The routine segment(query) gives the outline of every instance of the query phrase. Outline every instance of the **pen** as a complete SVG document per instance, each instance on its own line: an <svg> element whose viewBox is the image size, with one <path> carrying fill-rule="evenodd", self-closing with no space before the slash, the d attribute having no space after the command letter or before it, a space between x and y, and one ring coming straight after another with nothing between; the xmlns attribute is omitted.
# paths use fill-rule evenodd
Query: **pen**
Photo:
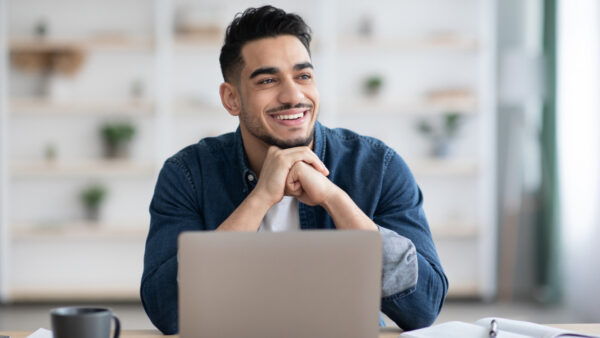
<svg viewBox="0 0 600 338"><path fill-rule="evenodd" d="M498 331L498 327L497 323L495 319L492 319L490 325L489 337L494 338L497 336Z"/></svg>

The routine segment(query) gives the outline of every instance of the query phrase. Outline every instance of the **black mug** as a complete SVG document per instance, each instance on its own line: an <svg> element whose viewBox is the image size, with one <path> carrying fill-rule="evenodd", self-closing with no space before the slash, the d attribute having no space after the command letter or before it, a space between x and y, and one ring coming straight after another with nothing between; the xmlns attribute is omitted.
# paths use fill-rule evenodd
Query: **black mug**
<svg viewBox="0 0 600 338"><path fill-rule="evenodd" d="M114 319L115 327L113 338L118 338L120 334L120 322L117 316L112 313L110 309L105 308L83 307L62 307L51 310L51 323L54 338L110 338L110 325L111 319Z"/></svg>

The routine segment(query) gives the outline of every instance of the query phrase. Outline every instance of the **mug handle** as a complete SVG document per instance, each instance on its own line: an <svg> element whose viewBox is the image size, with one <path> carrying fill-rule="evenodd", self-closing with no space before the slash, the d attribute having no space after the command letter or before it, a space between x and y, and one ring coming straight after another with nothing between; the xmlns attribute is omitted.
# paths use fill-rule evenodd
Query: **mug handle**
<svg viewBox="0 0 600 338"><path fill-rule="evenodd" d="M118 317L116 315L112 314L112 318L114 319L115 327L114 334L114 338L118 338L120 335L120 321Z"/></svg>

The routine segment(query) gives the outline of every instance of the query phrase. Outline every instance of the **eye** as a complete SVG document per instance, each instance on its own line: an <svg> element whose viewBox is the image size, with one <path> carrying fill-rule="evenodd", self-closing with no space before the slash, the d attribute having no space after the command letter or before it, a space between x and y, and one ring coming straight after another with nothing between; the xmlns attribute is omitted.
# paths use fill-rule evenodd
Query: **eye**
<svg viewBox="0 0 600 338"><path fill-rule="evenodd" d="M270 84L274 82L275 80L272 78L266 78L261 80L257 83L260 84Z"/></svg>
<svg viewBox="0 0 600 338"><path fill-rule="evenodd" d="M313 77L309 74L301 74L298 78L302 80L309 80Z"/></svg>

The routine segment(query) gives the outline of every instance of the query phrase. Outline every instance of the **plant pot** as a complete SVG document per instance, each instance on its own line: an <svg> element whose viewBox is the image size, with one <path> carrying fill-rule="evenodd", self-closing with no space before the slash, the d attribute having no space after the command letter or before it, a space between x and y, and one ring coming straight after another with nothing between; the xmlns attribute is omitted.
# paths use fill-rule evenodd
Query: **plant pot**
<svg viewBox="0 0 600 338"><path fill-rule="evenodd" d="M448 156L450 152L450 142L448 139L444 138L440 138L435 140L433 145L432 154L435 157L443 158L448 157Z"/></svg>
<svg viewBox="0 0 600 338"><path fill-rule="evenodd" d="M381 92L381 88L378 87L374 88L369 87L365 88L365 95L368 97L374 97L379 96Z"/></svg>
<svg viewBox="0 0 600 338"><path fill-rule="evenodd" d="M128 158L130 153L129 150L129 142L104 142L104 154L106 158L112 159L119 158L121 159Z"/></svg>
<svg viewBox="0 0 600 338"><path fill-rule="evenodd" d="M94 223L99 221L100 217L100 207L98 206L86 206L85 209L85 218L87 221L94 222Z"/></svg>

